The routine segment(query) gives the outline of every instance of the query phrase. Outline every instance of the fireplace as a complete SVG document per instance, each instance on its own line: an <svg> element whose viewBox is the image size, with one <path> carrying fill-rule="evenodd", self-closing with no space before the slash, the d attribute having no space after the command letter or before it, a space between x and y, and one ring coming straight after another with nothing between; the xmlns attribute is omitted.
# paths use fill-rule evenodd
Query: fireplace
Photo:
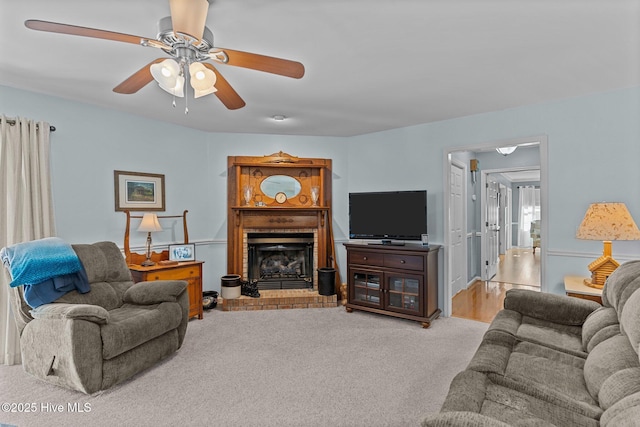
<svg viewBox="0 0 640 427"><path fill-rule="evenodd" d="M247 233L247 274L249 281L257 283L260 290L275 289L314 289L314 233L269 233Z"/></svg>
<svg viewBox="0 0 640 427"><path fill-rule="evenodd" d="M304 308L336 307L337 295L325 296L318 293L318 268L335 265L335 247L332 234L331 204L332 186L331 159L301 158L280 152L264 156L230 156L227 160L227 211L227 274L239 274L244 280L257 282L260 293L260 298L241 297L234 299L224 299L222 306L223 311Z"/></svg>

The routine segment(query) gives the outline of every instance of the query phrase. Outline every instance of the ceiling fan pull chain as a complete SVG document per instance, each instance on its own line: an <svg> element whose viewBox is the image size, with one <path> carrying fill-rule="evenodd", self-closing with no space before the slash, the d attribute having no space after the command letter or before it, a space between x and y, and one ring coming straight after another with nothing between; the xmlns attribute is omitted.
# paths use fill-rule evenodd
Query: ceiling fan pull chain
<svg viewBox="0 0 640 427"><path fill-rule="evenodd" d="M185 94L185 110L184 114L187 115L189 111L188 108L188 91L186 91Z"/></svg>
<svg viewBox="0 0 640 427"><path fill-rule="evenodd" d="M183 63L182 72L183 76L185 76L185 87L187 82L186 77L189 74L185 71L187 71L187 62ZM185 115L187 115L189 111L188 108L188 91L185 91Z"/></svg>

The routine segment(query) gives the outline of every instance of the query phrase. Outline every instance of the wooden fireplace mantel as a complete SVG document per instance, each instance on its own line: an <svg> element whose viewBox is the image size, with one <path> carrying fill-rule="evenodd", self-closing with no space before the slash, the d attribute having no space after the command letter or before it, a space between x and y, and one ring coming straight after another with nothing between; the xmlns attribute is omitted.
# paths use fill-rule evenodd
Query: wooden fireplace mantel
<svg viewBox="0 0 640 427"><path fill-rule="evenodd" d="M240 226L244 222L244 228L287 228L287 226L292 226L289 228L316 228L319 224L321 228L324 228L328 217L329 209L325 207L310 207L306 208L294 207L232 207L233 217L236 226Z"/></svg>
<svg viewBox="0 0 640 427"><path fill-rule="evenodd" d="M265 156L228 156L228 166L227 213L228 223L227 274L243 274L243 253L247 232L294 232L301 230L317 232L318 258L314 269L321 267L337 267L332 231L331 206L331 159L301 158L281 152ZM295 178L300 185L299 193L283 202L279 202L262 191L261 185L264 180L273 175L283 175ZM253 189L253 197L248 206L244 201L242 191L247 185ZM320 196L315 207L310 196L312 187L318 187Z"/></svg>

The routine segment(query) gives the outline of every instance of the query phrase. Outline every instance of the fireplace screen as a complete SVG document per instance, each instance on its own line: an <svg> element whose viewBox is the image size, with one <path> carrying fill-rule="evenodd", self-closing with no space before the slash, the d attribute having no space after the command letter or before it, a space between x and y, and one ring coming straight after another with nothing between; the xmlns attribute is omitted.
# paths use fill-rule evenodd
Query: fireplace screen
<svg viewBox="0 0 640 427"><path fill-rule="evenodd" d="M286 233L282 234L268 233L254 233L248 235L248 273L250 282L257 282L259 289L298 289L313 288L313 249L314 241L312 233Z"/></svg>

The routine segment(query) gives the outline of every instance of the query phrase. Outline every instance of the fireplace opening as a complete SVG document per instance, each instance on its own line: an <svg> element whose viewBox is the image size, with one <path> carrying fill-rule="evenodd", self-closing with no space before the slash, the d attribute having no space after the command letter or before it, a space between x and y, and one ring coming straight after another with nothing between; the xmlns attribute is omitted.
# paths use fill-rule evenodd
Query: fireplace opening
<svg viewBox="0 0 640 427"><path fill-rule="evenodd" d="M250 233L247 237L248 261L248 272L249 280L258 284L258 288L262 290L271 289L313 289L313 255L314 237L313 233Z"/></svg>

